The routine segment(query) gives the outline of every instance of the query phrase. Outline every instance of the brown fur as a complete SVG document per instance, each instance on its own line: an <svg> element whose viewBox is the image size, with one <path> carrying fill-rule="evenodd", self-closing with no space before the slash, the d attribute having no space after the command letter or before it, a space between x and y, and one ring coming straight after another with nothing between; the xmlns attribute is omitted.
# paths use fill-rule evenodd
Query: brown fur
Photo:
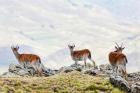
<svg viewBox="0 0 140 93"><path fill-rule="evenodd" d="M127 63L127 59L126 56L122 53L114 52L110 52L109 55L109 60L110 64L115 65L113 64L117 64L117 62L122 62L121 60L125 59ZM121 63L119 63L119 64L120 64Z"/></svg>
<svg viewBox="0 0 140 93"><path fill-rule="evenodd" d="M95 64L96 65L94 60L92 60L91 56L91 52L87 49L78 50L74 51L74 49L75 45L68 45L69 48L71 52L71 56L72 58L75 62L77 65L77 61L82 61L83 60L85 64L85 68L86 66L86 60L88 59L92 62L93 62L95 68Z"/></svg>
<svg viewBox="0 0 140 93"><path fill-rule="evenodd" d="M32 54L20 54L19 57L18 61L19 60L21 62L31 62L29 63L35 62L39 62L37 61L41 62L40 57L36 55Z"/></svg>
<svg viewBox="0 0 140 93"><path fill-rule="evenodd" d="M19 54L18 51L19 47L18 46L16 47L11 47L12 50L19 63L24 66L27 62L28 63L32 65L35 70L37 70L38 75L40 75L41 76L43 72L42 73L42 68L40 68L41 62L41 60L39 56L34 54Z"/></svg>
<svg viewBox="0 0 140 93"><path fill-rule="evenodd" d="M78 58L76 57L87 56L87 57L91 54L90 51L88 49L82 49L84 50L75 51L74 50L72 54L74 58L75 57Z"/></svg>
<svg viewBox="0 0 140 93"><path fill-rule="evenodd" d="M123 46L119 47L118 43L116 48L116 45L115 47L116 51L112 52L109 53L109 61L112 66L113 67L115 66L115 68L114 67L113 70L114 72L114 69L117 68L115 72L117 72L118 68L118 64L119 65L125 66L124 67L121 71L125 77L126 78L127 78L126 65L127 61L128 63L126 55L122 53L122 52L124 48L121 47Z"/></svg>

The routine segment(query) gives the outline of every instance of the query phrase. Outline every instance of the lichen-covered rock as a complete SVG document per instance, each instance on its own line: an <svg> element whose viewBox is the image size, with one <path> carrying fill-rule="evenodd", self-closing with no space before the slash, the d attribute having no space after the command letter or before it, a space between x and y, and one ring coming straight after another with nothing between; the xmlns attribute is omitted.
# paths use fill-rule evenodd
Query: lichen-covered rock
<svg viewBox="0 0 140 93"><path fill-rule="evenodd" d="M120 76L114 75L110 75L110 82L114 85L121 88L122 89L128 92L131 92L131 88L129 84L125 79Z"/></svg>
<svg viewBox="0 0 140 93"><path fill-rule="evenodd" d="M82 65L78 64L73 64L70 66L65 67L67 66L63 67L61 67L58 72L65 72L66 73L71 72L75 70L78 71L82 71L82 70L84 67Z"/></svg>
<svg viewBox="0 0 140 93"><path fill-rule="evenodd" d="M114 85L118 87L119 87L124 90L128 93L140 93L140 72L135 72L137 73L132 73L128 74L127 80L126 80L119 75L120 74L112 74L108 75L110 76L110 82Z"/></svg>
<svg viewBox="0 0 140 93"><path fill-rule="evenodd" d="M30 65L29 64L24 67L22 65L18 64L10 64L9 67L9 72L5 72L1 77L11 77L24 76L34 76L36 73L35 69ZM45 68L45 71L43 72L44 76L48 76L53 75L57 72L54 70L50 70L52 69Z"/></svg>
<svg viewBox="0 0 140 93"><path fill-rule="evenodd" d="M78 71L84 73L84 74L95 75L99 74L100 70L99 72L98 67L94 67L90 65L91 66L87 66L85 67L84 65L78 64L73 64L71 65L66 67L65 65L65 67L61 67L58 72L60 73L61 72L65 72L66 73L74 71Z"/></svg>
<svg viewBox="0 0 140 93"><path fill-rule="evenodd" d="M129 81L140 81L140 72L135 72L137 73L132 73L128 74L128 75L129 79L128 77Z"/></svg>
<svg viewBox="0 0 140 93"><path fill-rule="evenodd" d="M22 65L18 64L10 64L9 67L9 72L4 73L2 76L8 77L12 77L23 76L31 76L35 74L35 72L34 68L29 65L28 66L27 65L25 69Z"/></svg>
<svg viewBox="0 0 140 93"><path fill-rule="evenodd" d="M140 81L138 84L138 82L134 84L132 84L131 88L131 92L134 93L140 93Z"/></svg>
<svg viewBox="0 0 140 93"><path fill-rule="evenodd" d="M99 70L89 70L91 69L83 71L85 75L86 74L93 75L94 76L98 74L99 72Z"/></svg>
<svg viewBox="0 0 140 93"><path fill-rule="evenodd" d="M112 68L110 64L102 64L104 65L100 65L99 68L102 73L108 75L112 74Z"/></svg>
<svg viewBox="0 0 140 93"><path fill-rule="evenodd" d="M9 72L12 72L20 70L22 68L21 65L17 64L18 65L12 64L9 65L9 70L8 68Z"/></svg>
<svg viewBox="0 0 140 93"><path fill-rule="evenodd" d="M45 76L49 76L54 75L57 73L57 70L53 70L48 68L47 67L43 73Z"/></svg>
<svg viewBox="0 0 140 93"><path fill-rule="evenodd" d="M3 73L0 77L21 77L21 76L11 72L7 72Z"/></svg>
<svg viewBox="0 0 140 93"><path fill-rule="evenodd" d="M79 64L72 64L70 67L75 70L78 71L83 71L81 70L85 67L83 65Z"/></svg>
<svg viewBox="0 0 140 93"><path fill-rule="evenodd" d="M99 68L93 68L95 67L88 69L83 69L82 73L83 72L85 74L93 75L94 76L100 74L100 70L97 69Z"/></svg>

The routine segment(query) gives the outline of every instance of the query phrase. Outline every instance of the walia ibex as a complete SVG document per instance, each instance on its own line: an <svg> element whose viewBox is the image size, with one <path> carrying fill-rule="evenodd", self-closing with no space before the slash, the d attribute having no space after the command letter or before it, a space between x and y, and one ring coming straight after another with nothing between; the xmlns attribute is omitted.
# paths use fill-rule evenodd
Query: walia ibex
<svg viewBox="0 0 140 93"><path fill-rule="evenodd" d="M19 46L14 47L13 45L11 48L15 56L19 63L20 64L24 67L26 67L26 65L31 65L35 70L38 74L39 75L41 76L43 72L43 68L41 67L44 65L41 64L41 60L39 56L34 54L21 54L18 52L19 48Z"/></svg>
<svg viewBox="0 0 140 93"><path fill-rule="evenodd" d="M78 61L84 61L85 66L86 68L86 60L88 59L93 62L94 68L96 66L95 62L92 58L91 56L91 52L87 49L78 50L74 50L75 45L74 44L72 45L68 45L68 46L70 50L72 59L76 62L75 63L76 65Z"/></svg>
<svg viewBox="0 0 140 93"><path fill-rule="evenodd" d="M114 72L118 74L119 73L120 73L126 78L127 78L126 65L127 61L128 63L126 55L121 52L123 51L125 47L123 47L123 43L120 47L116 42L117 47L116 45L115 48L116 50L112 52L109 53L109 61L112 66L113 72L114 74ZM121 69L117 69L120 68L121 67Z"/></svg>

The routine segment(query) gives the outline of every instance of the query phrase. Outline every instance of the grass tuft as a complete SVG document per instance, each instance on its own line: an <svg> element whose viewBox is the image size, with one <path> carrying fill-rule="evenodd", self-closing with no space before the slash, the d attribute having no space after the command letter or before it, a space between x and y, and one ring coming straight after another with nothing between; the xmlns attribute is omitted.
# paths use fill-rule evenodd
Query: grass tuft
<svg viewBox="0 0 140 93"><path fill-rule="evenodd" d="M110 82L103 77L86 75L76 71L72 71L74 72L67 73L63 73L57 74L53 76L47 77L33 77L11 78L0 78L0 86L3 86L1 87L0 88L0 93L2 92L5 93L125 93L125 92L116 88L110 84Z"/></svg>

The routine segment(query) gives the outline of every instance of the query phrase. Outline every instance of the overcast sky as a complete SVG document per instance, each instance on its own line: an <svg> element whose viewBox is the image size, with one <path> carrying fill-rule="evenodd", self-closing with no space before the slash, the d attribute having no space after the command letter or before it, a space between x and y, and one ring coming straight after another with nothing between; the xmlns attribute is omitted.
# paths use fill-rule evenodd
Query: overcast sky
<svg viewBox="0 0 140 93"><path fill-rule="evenodd" d="M112 14L122 18L123 19L130 20L128 21L140 22L140 0L86 0L84 1L89 1L90 3L88 4L93 3L97 4L107 9L112 12Z"/></svg>
<svg viewBox="0 0 140 93"><path fill-rule="evenodd" d="M126 48L124 52L128 55L129 61L134 61L129 63L130 67L129 71L136 71L140 68L140 61L139 63L140 57L140 50L135 50L140 48L140 0L0 0L0 55L1 59L0 64L0 71L4 71L4 69L7 69L10 63L17 63L17 61L13 55L11 51L10 46L20 44L20 53L34 53L39 55L42 59L45 66L52 67L60 67L65 65L69 65L73 63L72 59L70 58L69 51L67 45L71 42L76 44L76 49L86 48L90 49L93 55L94 59L99 63L96 64L108 63L108 57L107 59L108 52L114 49L114 42L122 43L123 41Z"/></svg>

